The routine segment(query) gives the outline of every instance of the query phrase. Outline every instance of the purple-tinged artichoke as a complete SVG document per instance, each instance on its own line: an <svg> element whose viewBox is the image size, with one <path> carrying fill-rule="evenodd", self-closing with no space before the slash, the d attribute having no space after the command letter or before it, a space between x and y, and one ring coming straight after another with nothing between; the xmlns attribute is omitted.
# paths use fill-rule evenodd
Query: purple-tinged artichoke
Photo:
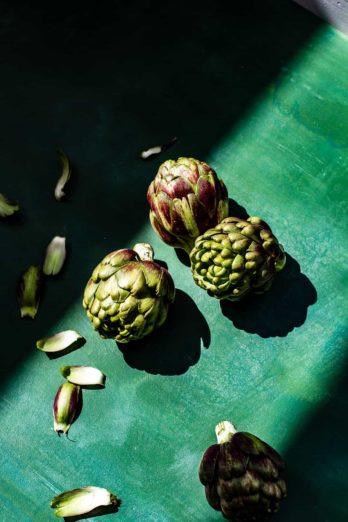
<svg viewBox="0 0 348 522"><path fill-rule="evenodd" d="M153 261L153 248L147 244L137 244L131 249L124 249L115 251L106 256L95 268L84 292L83 304L89 318L100 335L105 338L114 338L117 342L125 343L143 338L162 325L167 316L169 305L174 301L175 293L174 283L168 271Z"/></svg>
<svg viewBox="0 0 348 522"><path fill-rule="evenodd" d="M208 164L192 158L179 157L177 161L167 160L161 165L147 192L147 199L150 206L150 220L153 228L165 243L174 247L183 248L189 254L193 247L195 239L209 228L213 227L228 215L228 194L224 183L218 179L216 173Z"/></svg>
<svg viewBox="0 0 348 522"><path fill-rule="evenodd" d="M270 446L252 434L244 432L237 432L231 423L224 421L215 426L218 443L211 446L204 453L199 470L199 477L201 482L205 487L207 502L216 510L221 511L225 518L234 522L262 522L269 519L272 514L278 511L280 503L286 496L286 485L283 477L284 463L279 454Z"/></svg>
<svg viewBox="0 0 348 522"><path fill-rule="evenodd" d="M203 235L196 239L195 246L190 254L192 274L197 285L207 291L209 295L221 299L228 299L232 301L238 301L251 292L259 294L263 293L269 289L277 272L285 266L286 257L283 249L267 224L258 217L250 217L246 220L233 217L228 217L215 227L206 231Z"/></svg>
<svg viewBox="0 0 348 522"><path fill-rule="evenodd" d="M53 405L54 429L59 435L62 433L67 434L81 407L82 402L81 388L69 382L64 382L59 388L56 394Z"/></svg>

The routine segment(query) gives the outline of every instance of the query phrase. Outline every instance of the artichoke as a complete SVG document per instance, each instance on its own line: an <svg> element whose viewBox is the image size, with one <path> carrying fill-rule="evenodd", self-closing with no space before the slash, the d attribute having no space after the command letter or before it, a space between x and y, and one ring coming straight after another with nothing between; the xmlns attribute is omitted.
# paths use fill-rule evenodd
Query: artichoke
<svg viewBox="0 0 348 522"><path fill-rule="evenodd" d="M238 301L250 292L261 294L269 289L273 281L275 274L285 266L286 257L283 249L267 224L258 217L249 217L246 221L235 217L229 217L196 239L195 246L190 255L192 272L195 282L210 295L219 299L228 299L232 301Z"/></svg>
<svg viewBox="0 0 348 522"><path fill-rule="evenodd" d="M165 243L178 248L183 248L189 254L193 247L195 239L209 228L213 227L228 215L228 194L224 183L218 179L216 173L208 164L192 158L179 157L177 161L167 160L160 166L156 176L150 185L147 194L147 199L150 206L150 219L152 226Z"/></svg>
<svg viewBox="0 0 348 522"><path fill-rule="evenodd" d="M173 281L168 271L153 261L153 248L147 244L137 244L131 249L123 249L112 252L105 257L95 268L84 292L83 305L95 328L103 338L114 338L117 342L126 343L144 337L163 324L167 316L169 305L173 302L175 295L175 289Z"/></svg>
<svg viewBox="0 0 348 522"><path fill-rule="evenodd" d="M226 421L216 425L216 432L218 443L211 446L204 453L199 470L199 477L201 482L205 487L205 491L208 502L215 510L221 511L224 517L235 522L264 521L279 509L280 502L286 495L286 485L283 477L284 463L279 454L271 447L252 434L244 432L237 432L232 424Z"/></svg>

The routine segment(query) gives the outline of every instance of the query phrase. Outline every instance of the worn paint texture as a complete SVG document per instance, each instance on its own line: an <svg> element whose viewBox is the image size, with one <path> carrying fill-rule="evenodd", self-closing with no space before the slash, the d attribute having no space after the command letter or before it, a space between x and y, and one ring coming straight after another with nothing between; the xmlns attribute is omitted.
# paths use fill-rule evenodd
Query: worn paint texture
<svg viewBox="0 0 348 522"><path fill-rule="evenodd" d="M126 77L111 69L112 58L100 55L92 75L89 60L75 61L63 37L68 65L40 58L21 62L21 70L5 62L3 116L9 124L4 137L4 192L20 201L22 218L2 225L2 357L0 457L0 520L25 522L55 520L49 504L52 497L64 490L90 485L108 488L123 500L120 512L97 520L176 522L217 522L223 518L208 506L196 471L205 448L214 442L215 423L228 418L241 430L250 431L272 444L286 459L289 495L276 519L280 521L344 522L348 519L347 485L346 417L348 349L347 344L347 270L348 68L342 66L348 55L348 40L329 26L317 26L309 14L292 3L282 9L275 4L267 34L283 20L308 34L299 45L269 68L268 41L257 36L258 20L248 41L254 53L247 52L241 36L233 46L226 45L231 33L221 32L222 46L210 41L205 17L197 19L202 34L178 40L178 50L169 47L157 66L163 75L135 55L120 67ZM220 304L194 285L189 268L154 234L147 220L146 189L161 161L179 155L196 155L211 163L226 183L236 212L263 216L288 252L288 262L269 294L238 304ZM167 263L179 292L165 326L137 348L99 339L81 307L83 288L94 266L112 249L130 247L138 241L152 242L157 258ZM52 233L67 236L68 259L59 278L48 280L36 321L21 321L13 295L16 275L27 264L38 261ZM108 376L105 390L85 391L82 413L70 429L71 442L53 433L52 403L61 379L59 367L78 364L96 366ZM73 327L88 340L81 349L53 361L35 349L35 340ZM53 191L58 171L53 158L56 143L71 157L75 166L67 202L54 202ZM151 163L138 160L137 151L165 140L158 135L171 129L182 141ZM213 82L207 90L199 68L185 61L185 49L190 57L200 57ZM184 78L167 70L166 58L178 54L183 60ZM293 34L283 26L275 56ZM200 79L204 96L192 93L193 79ZM245 93L256 79L262 80L249 99ZM252 58L262 44L262 57ZM83 57L83 46L74 53ZM146 92L145 78L151 88Z"/></svg>

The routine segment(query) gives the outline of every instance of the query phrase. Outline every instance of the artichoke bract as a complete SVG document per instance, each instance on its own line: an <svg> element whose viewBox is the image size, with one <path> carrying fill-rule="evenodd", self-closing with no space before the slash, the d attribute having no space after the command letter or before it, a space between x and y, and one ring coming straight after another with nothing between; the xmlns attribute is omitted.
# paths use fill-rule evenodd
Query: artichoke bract
<svg viewBox="0 0 348 522"><path fill-rule="evenodd" d="M199 286L207 291L209 295L221 299L228 299L232 301L238 301L250 292L261 294L271 287L275 274L285 266L286 258L283 247L278 242L268 225L258 217L250 217L246 220L235 217L228 217L215 227L208 230L196 239L195 246L190 255L192 273L195 281Z"/></svg>
<svg viewBox="0 0 348 522"><path fill-rule="evenodd" d="M160 166L156 176L150 185L147 194L147 199L150 206L150 220L153 228L166 244L183 249L189 253L193 247L195 239L201 234L218 223L228 215L228 194L224 183L218 179L216 173L207 163L191 158L180 157L177 161L167 160Z"/></svg>
<svg viewBox="0 0 348 522"><path fill-rule="evenodd" d="M167 316L169 305L174 301L175 293L174 283L168 271L153 260L153 248L147 244L137 244L131 249L124 249L115 251L107 255L95 268L84 292L83 304L89 318L100 335L105 338L112 338L121 343L127 343L144 337L163 324Z"/></svg>
<svg viewBox="0 0 348 522"><path fill-rule="evenodd" d="M286 497L286 484L283 477L284 463L279 454L270 446L252 434L244 432L237 432L235 428L231 423L224 421L215 426L218 443L211 446L206 450L200 463L199 474L200 481L205 487L206 498L211 507L223 513L224 517L234 522L265 521L274 513L278 511L281 500Z"/></svg>

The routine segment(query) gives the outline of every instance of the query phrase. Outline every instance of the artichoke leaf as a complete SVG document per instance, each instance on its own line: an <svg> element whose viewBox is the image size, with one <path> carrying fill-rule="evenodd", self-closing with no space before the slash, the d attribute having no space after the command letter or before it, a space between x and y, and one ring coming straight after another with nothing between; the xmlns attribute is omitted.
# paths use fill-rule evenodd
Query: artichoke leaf
<svg viewBox="0 0 348 522"><path fill-rule="evenodd" d="M65 186L69 180L71 175L71 171L70 162L68 158L63 151L59 150L58 149L57 153L61 162L62 168L61 175L56 185L54 193L56 200L59 201L66 196L64 190Z"/></svg>
<svg viewBox="0 0 348 522"><path fill-rule="evenodd" d="M47 353L54 353L62 351L67 349L73 346L80 347L84 345L87 340L76 331L72 330L67 330L58 333L52 336L43 338L36 342L36 347L40 350Z"/></svg>
<svg viewBox="0 0 348 522"><path fill-rule="evenodd" d="M12 201L11 201L2 194L0 192L0 217L6 217L10 216L19 210L19 206L16 202Z"/></svg>
<svg viewBox="0 0 348 522"><path fill-rule="evenodd" d="M65 492L53 498L51 502L51 507L55 509L55 515L58 517L72 517L86 514L95 509L102 506L116 506L120 503L116 495L113 495L110 491L99 487L89 486Z"/></svg>

